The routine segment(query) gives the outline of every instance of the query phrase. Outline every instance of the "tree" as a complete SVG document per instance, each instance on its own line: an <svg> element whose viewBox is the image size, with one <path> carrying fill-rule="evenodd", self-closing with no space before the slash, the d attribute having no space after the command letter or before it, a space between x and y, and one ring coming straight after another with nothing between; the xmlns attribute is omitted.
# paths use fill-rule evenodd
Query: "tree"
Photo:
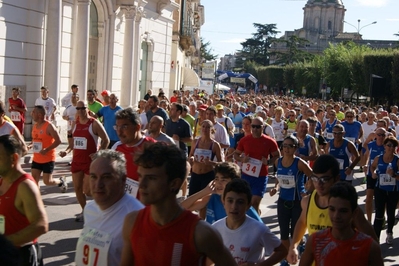
<svg viewBox="0 0 399 266"><path fill-rule="evenodd" d="M256 28L257 32L252 34L253 36L252 38L246 39L246 41L241 43L242 48L239 52L241 59L245 58L245 60L250 60L258 64L265 66L269 65L269 58L270 54L269 49L271 44L275 38L275 35L279 33L276 29L276 24L265 24L253 23L254 27Z"/></svg>
<svg viewBox="0 0 399 266"><path fill-rule="evenodd" d="M280 46L285 43L286 51L281 52L277 52L277 51L272 54L276 56L276 60L275 64L280 65L286 65L298 62L303 62L307 60L313 60L314 55L305 51L309 41L305 39L292 35L287 40L277 39L273 41Z"/></svg>
<svg viewBox="0 0 399 266"><path fill-rule="evenodd" d="M201 49L200 47L201 58L207 60L205 61L210 61L214 60L219 56L213 54L213 49L208 46L210 46L210 42L209 41L205 43L203 38L200 38L201 42Z"/></svg>

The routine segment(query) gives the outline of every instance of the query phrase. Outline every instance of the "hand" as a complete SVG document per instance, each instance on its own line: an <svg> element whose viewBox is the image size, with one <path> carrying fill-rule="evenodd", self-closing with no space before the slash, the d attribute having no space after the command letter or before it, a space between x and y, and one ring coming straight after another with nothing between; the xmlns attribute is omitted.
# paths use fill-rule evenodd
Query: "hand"
<svg viewBox="0 0 399 266"><path fill-rule="evenodd" d="M393 177L395 173L393 169L391 168L386 170L386 174L387 174L392 177L392 175Z"/></svg>
<svg viewBox="0 0 399 266"><path fill-rule="evenodd" d="M351 174L353 170L349 167L346 168L344 173L346 174L344 175L350 175Z"/></svg>
<svg viewBox="0 0 399 266"><path fill-rule="evenodd" d="M173 133L172 138L176 141L180 141L180 137L178 135L174 134Z"/></svg>
<svg viewBox="0 0 399 266"><path fill-rule="evenodd" d="M64 157L68 154L67 153L66 151L60 151L59 154L59 156L63 158Z"/></svg>
<svg viewBox="0 0 399 266"><path fill-rule="evenodd" d="M30 150L32 149L33 145L34 144L29 144L28 146L27 144L27 149Z"/></svg>
<svg viewBox="0 0 399 266"><path fill-rule="evenodd" d="M248 156L250 155L244 155L242 158L242 162L244 163L248 162L250 157Z"/></svg>
<svg viewBox="0 0 399 266"><path fill-rule="evenodd" d="M269 192L270 196L274 196L277 192L277 189L276 188L272 188Z"/></svg>
<svg viewBox="0 0 399 266"><path fill-rule="evenodd" d="M207 186L209 193L210 193L214 194L216 191L215 181L213 179Z"/></svg>
<svg viewBox="0 0 399 266"><path fill-rule="evenodd" d="M263 165L268 165L268 159L264 157L263 156L261 160Z"/></svg>
<svg viewBox="0 0 399 266"><path fill-rule="evenodd" d="M39 152L41 155L45 155L46 154L48 150L45 148L44 148Z"/></svg>
<svg viewBox="0 0 399 266"><path fill-rule="evenodd" d="M378 178L378 174L375 172L372 173L372 178L375 179L377 179Z"/></svg>
<svg viewBox="0 0 399 266"><path fill-rule="evenodd" d="M288 251L288 254L286 258L289 263L292 264L297 264L298 262L298 252L296 248L292 248L290 247Z"/></svg>

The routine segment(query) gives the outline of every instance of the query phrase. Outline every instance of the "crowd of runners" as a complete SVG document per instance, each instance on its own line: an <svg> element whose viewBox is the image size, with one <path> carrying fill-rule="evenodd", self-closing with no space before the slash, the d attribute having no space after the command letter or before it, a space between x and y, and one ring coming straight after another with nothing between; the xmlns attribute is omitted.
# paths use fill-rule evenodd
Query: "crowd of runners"
<svg viewBox="0 0 399 266"><path fill-rule="evenodd" d="M210 95L197 91L175 91L169 99L162 90L155 96L150 89L136 107L121 108L118 104L118 96L112 92L87 90L86 101L79 100L79 86L73 84L70 91L62 100L59 108L44 86L34 108L28 110L15 87L7 103L0 102L0 235L5 252L0 257L0 265L43 265L43 258L37 238L48 231L47 215L38 188L40 177L46 186L57 186L65 193L68 185L66 178L54 179L52 175L57 158L72 153L71 168L73 187L82 211L75 219L85 223L76 246L75 265L272 265L313 265L338 265L383 265L380 241L392 246L396 211L399 198L399 164L397 155L399 130L398 106L376 106L273 95L218 93ZM262 221L260 205L262 198L275 196L280 236L274 235ZM366 184L365 214L358 206L356 191L353 186L354 171L364 171L362 182ZM67 125L68 147L57 154L56 149L62 140L53 122L58 109ZM32 117L31 142L23 139L25 116L29 110ZM28 150L32 150L31 174L25 173L19 162ZM379 239L383 228L387 230L387 239ZM271 178L275 186L267 191L267 185Z"/></svg>

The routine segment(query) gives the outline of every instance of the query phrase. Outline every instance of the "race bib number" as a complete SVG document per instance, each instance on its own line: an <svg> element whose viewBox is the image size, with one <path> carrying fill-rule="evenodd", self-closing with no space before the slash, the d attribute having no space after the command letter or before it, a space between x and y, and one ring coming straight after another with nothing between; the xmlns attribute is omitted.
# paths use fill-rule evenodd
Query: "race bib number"
<svg viewBox="0 0 399 266"><path fill-rule="evenodd" d="M239 127L235 127L234 132L234 134L236 134L240 133L240 128Z"/></svg>
<svg viewBox="0 0 399 266"><path fill-rule="evenodd" d="M259 177L260 172L262 167L262 161L253 158L249 158L249 161L245 163L242 163L242 172L250 176L257 177Z"/></svg>
<svg viewBox="0 0 399 266"><path fill-rule="evenodd" d="M333 133L327 133L326 135L327 139L333 139L334 138Z"/></svg>
<svg viewBox="0 0 399 266"><path fill-rule="evenodd" d="M212 152L213 151L204 149L200 149L196 148L194 152L194 157L195 161L202 163L205 162L206 159L210 160L211 158Z"/></svg>
<svg viewBox="0 0 399 266"><path fill-rule="evenodd" d="M5 217L2 215L0 215L0 234L4 234L5 232Z"/></svg>
<svg viewBox="0 0 399 266"><path fill-rule="evenodd" d="M339 169L342 170L344 169L344 160L342 159L337 159L336 157L337 162L338 160L339 165Z"/></svg>
<svg viewBox="0 0 399 266"><path fill-rule="evenodd" d="M87 139L83 137L74 137L74 149L86 150L87 148Z"/></svg>
<svg viewBox="0 0 399 266"><path fill-rule="evenodd" d="M288 135L293 134L295 131L295 129L288 129L287 132Z"/></svg>
<svg viewBox="0 0 399 266"><path fill-rule="evenodd" d="M84 227L79 237L76 249L76 256L75 261L77 266L83 266L87 265L91 266L104 265L108 265L108 254L112 238L110 234L93 228Z"/></svg>
<svg viewBox="0 0 399 266"><path fill-rule="evenodd" d="M32 149L34 153L39 153L42 149L42 143L40 142L33 142L33 144Z"/></svg>
<svg viewBox="0 0 399 266"><path fill-rule="evenodd" d="M348 140L355 144L355 138L349 137L347 137Z"/></svg>
<svg viewBox="0 0 399 266"><path fill-rule="evenodd" d="M21 121L21 114L19 112L15 111L11 111L10 116L11 120L17 122Z"/></svg>
<svg viewBox="0 0 399 266"><path fill-rule="evenodd" d="M294 188L295 186L295 180L293 175L282 175L278 174L277 176L279 183L280 187L286 189Z"/></svg>
<svg viewBox="0 0 399 266"><path fill-rule="evenodd" d="M236 164L241 168L242 168L242 162L240 161L234 160L232 161Z"/></svg>
<svg viewBox="0 0 399 266"><path fill-rule="evenodd" d="M379 181L380 185L385 186L392 186L396 185L396 179L391 177L387 174L380 174L379 177Z"/></svg>
<svg viewBox="0 0 399 266"><path fill-rule="evenodd" d="M125 188L125 192L131 195L136 198L138 193L139 183L139 182L130 178L126 178Z"/></svg>

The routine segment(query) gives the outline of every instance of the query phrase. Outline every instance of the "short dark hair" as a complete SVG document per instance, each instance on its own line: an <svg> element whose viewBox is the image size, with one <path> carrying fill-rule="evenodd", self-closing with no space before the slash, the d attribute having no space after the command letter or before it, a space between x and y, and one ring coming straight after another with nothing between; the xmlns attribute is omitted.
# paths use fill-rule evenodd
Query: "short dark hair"
<svg viewBox="0 0 399 266"><path fill-rule="evenodd" d="M175 106L178 112L179 110L181 114L183 111L183 106L180 104L175 102L175 103L172 104L175 105Z"/></svg>
<svg viewBox="0 0 399 266"><path fill-rule="evenodd" d="M350 184L344 181L340 181L336 183L330 188L329 199L334 198L340 198L346 200L348 200L351 206L352 213L358 206L358 195L355 188Z"/></svg>
<svg viewBox="0 0 399 266"><path fill-rule="evenodd" d="M329 154L323 154L318 157L315 161L313 165L313 173L318 174L327 173L330 169L334 178L338 177L340 173L339 166L339 164L335 157Z"/></svg>
<svg viewBox="0 0 399 266"><path fill-rule="evenodd" d="M251 202L252 195L251 190L251 188L249 184L246 180L239 178L237 179L232 179L226 186L223 193L223 199L225 199L227 193L231 191L237 193L237 194L241 194L242 193L246 195L248 202L249 205Z"/></svg>
<svg viewBox="0 0 399 266"><path fill-rule="evenodd" d="M2 101L0 101L0 115L4 114L6 112L6 108L4 102Z"/></svg>
<svg viewBox="0 0 399 266"><path fill-rule="evenodd" d="M45 108L41 105L35 105L34 108L38 110L41 114L45 115L46 113Z"/></svg>
<svg viewBox="0 0 399 266"><path fill-rule="evenodd" d="M133 125L141 125L141 122L140 115L130 107L126 107L128 108L122 109L116 112L115 117L116 120L121 119L126 119L130 121Z"/></svg>
<svg viewBox="0 0 399 266"><path fill-rule="evenodd" d="M135 160L136 165L140 166L144 168L153 168L164 167L165 173L168 178L169 182L177 178L181 179L183 182L185 178L187 170L186 169L186 156L184 152L175 145L168 145L163 142L156 142L148 145L144 148L142 153L136 155ZM177 194L179 192L179 188L175 193Z"/></svg>
<svg viewBox="0 0 399 266"><path fill-rule="evenodd" d="M158 97L156 95L152 95L148 98L151 99L156 103L160 102L159 101Z"/></svg>
<svg viewBox="0 0 399 266"><path fill-rule="evenodd" d="M188 112L189 110L188 106L186 104L182 104L182 108L183 112Z"/></svg>
<svg viewBox="0 0 399 266"><path fill-rule="evenodd" d="M205 110L208 111L208 110L211 111L216 115L217 111L215 107L214 106L210 106Z"/></svg>
<svg viewBox="0 0 399 266"><path fill-rule="evenodd" d="M47 87L43 86L39 89L42 90L44 90L49 91Z"/></svg>
<svg viewBox="0 0 399 266"><path fill-rule="evenodd" d="M15 153L17 153L21 158L22 154L22 146L20 142L13 136L11 135L4 135L0 136L0 144L3 144L4 147L7 154L7 155L11 155Z"/></svg>
<svg viewBox="0 0 399 266"><path fill-rule="evenodd" d="M93 89L88 89L87 92L89 92L95 95L95 93Z"/></svg>
<svg viewBox="0 0 399 266"><path fill-rule="evenodd" d="M219 173L220 174L224 176L222 177L234 179L242 177L241 176L241 171L238 165L234 163L228 162L224 162L217 164L214 169L215 174Z"/></svg>
<svg viewBox="0 0 399 266"><path fill-rule="evenodd" d="M70 87L73 88L78 88L78 85L74 84Z"/></svg>

